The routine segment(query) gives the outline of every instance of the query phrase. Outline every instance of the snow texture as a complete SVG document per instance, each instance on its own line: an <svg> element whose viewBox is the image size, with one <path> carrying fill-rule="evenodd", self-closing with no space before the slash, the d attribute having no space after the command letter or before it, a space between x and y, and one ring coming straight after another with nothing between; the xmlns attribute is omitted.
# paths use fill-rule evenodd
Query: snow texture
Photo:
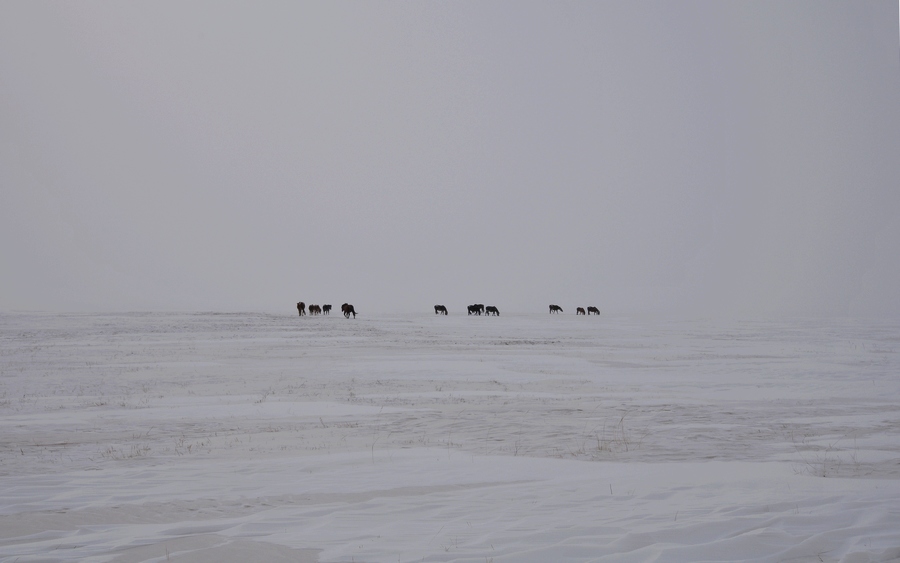
<svg viewBox="0 0 900 563"><path fill-rule="evenodd" d="M427 314L353 319L242 314L0 314L0 561L373 561L708 561L863 562L900 561L900 323L889 321L793 320L715 323L540 314L472 318L452 311L449 317Z"/></svg>

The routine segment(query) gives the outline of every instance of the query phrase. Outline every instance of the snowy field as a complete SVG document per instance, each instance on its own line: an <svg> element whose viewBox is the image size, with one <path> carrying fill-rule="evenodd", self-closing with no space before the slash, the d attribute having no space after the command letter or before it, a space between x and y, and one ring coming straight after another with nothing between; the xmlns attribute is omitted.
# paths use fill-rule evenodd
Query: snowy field
<svg viewBox="0 0 900 563"><path fill-rule="evenodd" d="M409 562L414 561L711 561L860 562L900 560L900 321L673 322L547 314L471 317L452 311L447 318L430 314L356 318L252 314L0 314L0 561L321 561Z"/></svg>

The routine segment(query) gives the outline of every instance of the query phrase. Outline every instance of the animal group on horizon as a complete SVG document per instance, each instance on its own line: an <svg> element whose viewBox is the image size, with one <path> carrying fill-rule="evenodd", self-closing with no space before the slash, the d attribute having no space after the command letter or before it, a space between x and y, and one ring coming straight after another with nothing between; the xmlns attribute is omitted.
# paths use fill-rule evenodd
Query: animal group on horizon
<svg viewBox="0 0 900 563"><path fill-rule="evenodd" d="M598 307L589 306L586 311L584 307L576 307L576 315L587 315L594 314L599 315L600 313ZM562 308L558 305L551 304L549 307L549 311L551 314L564 312Z"/></svg>
<svg viewBox="0 0 900 563"><path fill-rule="evenodd" d="M499 316L499 311L497 307L493 306L487 306L487 307L483 304L476 304L467 306L468 315L472 315ZM444 314L447 314L445 307L444 309ZM437 311L437 305L436 307L436 313Z"/></svg>
<svg viewBox="0 0 900 563"><path fill-rule="evenodd" d="M321 315L319 314L329 315L332 308L330 304L319 305L311 304L307 307L305 303L301 301L296 304L299 316L303 316L307 314L307 310L309 315ZM341 307L342 312L347 319L352 315L354 319L356 316L356 312L353 305L346 303L344 303Z"/></svg>
<svg viewBox="0 0 900 563"><path fill-rule="evenodd" d="M307 307L303 301L297 303L298 314L302 317L308 313L311 316L320 314L329 315L332 308L330 304L319 305L311 304ZM495 306L486 306L483 304L475 304L467 306L467 315L499 316L499 309ZM576 315L599 315L600 311L597 307L589 306L586 310L582 307L577 307L576 311ZM346 319L352 315L356 319L356 312L354 306L345 302L340 308ZM442 305L435 305L434 310L436 315L449 315L448 310L446 306ZM556 314L564 312L561 306L552 304L548 306L550 314Z"/></svg>

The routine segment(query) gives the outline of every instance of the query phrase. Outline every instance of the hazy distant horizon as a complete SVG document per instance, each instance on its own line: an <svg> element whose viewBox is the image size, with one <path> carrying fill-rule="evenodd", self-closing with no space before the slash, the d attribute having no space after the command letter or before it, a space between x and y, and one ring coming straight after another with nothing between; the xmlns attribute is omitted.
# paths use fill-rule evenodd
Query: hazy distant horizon
<svg viewBox="0 0 900 563"><path fill-rule="evenodd" d="M900 47L898 3L874 2L423 3L275 2L234 6L211 2L120 4L6 2L0 5L0 176L0 311L291 311L294 303L353 303L361 313L428 311L439 303L462 315L466 304L479 302L520 313L593 305L608 313L704 316L900 316Z"/></svg>

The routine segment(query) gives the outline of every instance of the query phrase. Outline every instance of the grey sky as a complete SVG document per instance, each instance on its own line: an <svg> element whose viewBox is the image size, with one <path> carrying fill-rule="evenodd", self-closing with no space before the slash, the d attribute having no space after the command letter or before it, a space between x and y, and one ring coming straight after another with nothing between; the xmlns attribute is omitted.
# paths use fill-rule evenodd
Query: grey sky
<svg viewBox="0 0 900 563"><path fill-rule="evenodd" d="M454 314L475 301L513 312L543 311L550 302L569 307L595 305L606 311L660 311L693 314L900 314L900 51L897 2L816 2L458 2L449 3L0 2L0 309L99 310L192 309L287 311L295 301L353 303L362 312L424 310L443 302Z"/></svg>

